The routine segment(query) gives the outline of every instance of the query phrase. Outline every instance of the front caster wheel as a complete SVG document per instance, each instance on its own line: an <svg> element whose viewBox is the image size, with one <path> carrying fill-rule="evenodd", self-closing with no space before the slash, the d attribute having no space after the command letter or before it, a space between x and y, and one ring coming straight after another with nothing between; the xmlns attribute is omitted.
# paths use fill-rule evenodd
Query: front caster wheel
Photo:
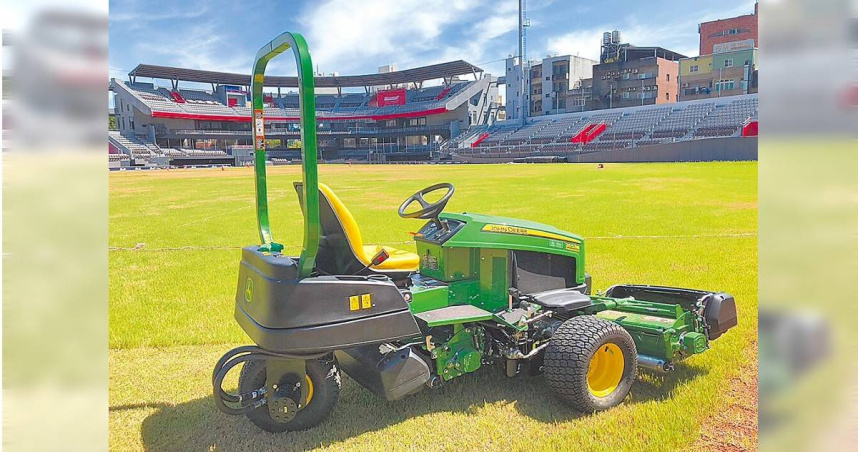
<svg viewBox="0 0 858 452"><path fill-rule="evenodd" d="M271 415L267 404L250 411L247 416L251 422L264 430L276 433L288 431L305 430L316 426L329 416L337 402L341 386L339 371L333 361L310 360L306 362L306 382L308 391L305 402L299 411L287 422L282 422L274 419ZM239 380L239 393L248 393L266 385L266 368L264 360L253 360L245 363L242 369Z"/></svg>
<svg viewBox="0 0 858 452"><path fill-rule="evenodd" d="M635 343L627 331L618 324L589 315L583 315L566 320L555 332L546 351L544 360L545 368L544 374L548 386L576 409L583 412L593 412L608 409L621 403L628 394L634 381L637 364L637 353Z"/></svg>

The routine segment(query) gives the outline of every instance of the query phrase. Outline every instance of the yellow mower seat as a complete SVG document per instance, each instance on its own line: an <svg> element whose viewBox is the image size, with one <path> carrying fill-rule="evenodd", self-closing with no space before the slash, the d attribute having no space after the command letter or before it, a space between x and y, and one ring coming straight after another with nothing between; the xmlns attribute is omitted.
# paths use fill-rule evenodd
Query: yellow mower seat
<svg viewBox="0 0 858 452"><path fill-rule="evenodd" d="M345 233L349 245L356 258L364 265L370 265L373 256L383 248L389 254L389 258L377 266L370 266L371 269L383 272L390 271L412 272L417 271L419 263L419 256L415 253L388 246L372 245L364 245L358 225L351 213L333 191L325 184L319 183L320 191L330 204Z"/></svg>

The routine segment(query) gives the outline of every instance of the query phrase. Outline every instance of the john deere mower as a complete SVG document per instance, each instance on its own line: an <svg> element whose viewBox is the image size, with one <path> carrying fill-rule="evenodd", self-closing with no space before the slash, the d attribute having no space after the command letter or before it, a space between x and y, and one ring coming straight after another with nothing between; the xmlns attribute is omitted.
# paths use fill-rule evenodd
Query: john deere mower
<svg viewBox="0 0 858 452"><path fill-rule="evenodd" d="M545 385L579 412L606 410L622 402L629 392L639 367L667 373L678 362L707 350L715 339L737 324L735 300L726 293L643 285L616 285L597 295L591 294L591 279L585 270L585 241L577 235L535 222L469 213L448 213L443 210L455 192L452 184L440 183L411 194L398 208L400 217L427 221L414 236L416 252L365 244L355 219L332 189L318 180L313 68L305 40L297 33L284 33L263 47L256 56L252 78L256 208L261 244L242 249L234 317L255 345L239 347L226 353L215 366L212 377L215 403L225 413L246 416L265 431L277 432L308 429L322 422L334 408L340 391L340 372L386 400L396 400L428 388L436 388L488 365L496 365L508 376L544 374ZM299 71L303 180L294 184L304 217L303 246L300 256L286 256L270 230L267 194L263 89L265 66L274 57L291 48ZM242 363L237 394L223 390L223 381L229 370Z"/></svg>

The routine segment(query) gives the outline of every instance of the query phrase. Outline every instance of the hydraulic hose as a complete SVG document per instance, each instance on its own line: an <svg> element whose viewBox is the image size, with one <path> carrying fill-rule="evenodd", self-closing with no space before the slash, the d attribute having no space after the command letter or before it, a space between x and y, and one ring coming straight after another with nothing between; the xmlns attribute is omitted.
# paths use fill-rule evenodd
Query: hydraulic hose
<svg viewBox="0 0 858 452"><path fill-rule="evenodd" d="M216 405L222 412L232 415L239 415L247 413L266 403L264 397L266 390L264 386L247 394L232 394L223 390L222 385L223 381L230 370L237 365L246 362L261 359L292 359L305 360L316 359L326 356L330 352L306 355L295 355L268 351L255 346L241 346L226 353L215 365L212 376L213 393ZM239 404L238 407L230 406L226 403Z"/></svg>

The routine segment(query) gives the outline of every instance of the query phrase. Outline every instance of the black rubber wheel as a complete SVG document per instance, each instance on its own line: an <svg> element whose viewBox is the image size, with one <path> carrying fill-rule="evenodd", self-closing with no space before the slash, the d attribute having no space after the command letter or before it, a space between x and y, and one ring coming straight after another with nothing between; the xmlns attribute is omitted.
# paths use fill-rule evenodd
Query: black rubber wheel
<svg viewBox="0 0 858 452"><path fill-rule="evenodd" d="M591 315L582 315L567 320L556 330L547 348L544 360L544 374L548 387L576 409L583 412L592 412L604 410L620 404L628 394L635 379L637 363L637 353L635 343L627 331L617 324Z"/></svg>
<svg viewBox="0 0 858 452"><path fill-rule="evenodd" d="M313 395L306 406L300 409L292 420L286 423L277 422L271 416L268 410L268 406L264 405L248 413L247 416L251 422L266 431L277 433L281 432L305 430L314 427L319 424L329 416L337 402L341 386L340 374L333 361L310 360L306 362L306 374L312 384ZM248 393L264 386L266 381L266 369L264 360L255 360L244 363L239 380L239 393Z"/></svg>

